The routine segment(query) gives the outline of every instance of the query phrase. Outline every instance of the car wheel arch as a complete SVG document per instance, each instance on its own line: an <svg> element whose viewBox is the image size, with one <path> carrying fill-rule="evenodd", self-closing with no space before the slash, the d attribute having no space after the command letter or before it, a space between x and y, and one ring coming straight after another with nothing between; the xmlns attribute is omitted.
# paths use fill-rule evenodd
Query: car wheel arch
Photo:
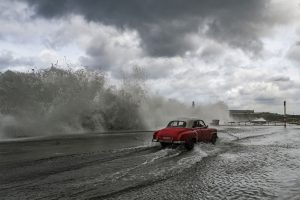
<svg viewBox="0 0 300 200"><path fill-rule="evenodd" d="M185 141L190 138L193 138L191 139L195 142L193 143L196 143L196 134L194 132L190 131L186 132L184 132L179 135L179 140L184 141Z"/></svg>

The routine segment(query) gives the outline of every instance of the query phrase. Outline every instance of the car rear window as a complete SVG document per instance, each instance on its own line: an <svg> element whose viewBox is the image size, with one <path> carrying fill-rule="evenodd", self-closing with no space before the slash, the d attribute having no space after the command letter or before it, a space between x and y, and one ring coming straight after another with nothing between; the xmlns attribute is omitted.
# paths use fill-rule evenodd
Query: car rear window
<svg viewBox="0 0 300 200"><path fill-rule="evenodd" d="M184 121L173 121L169 122L170 123L166 126L169 127L186 127L186 122Z"/></svg>

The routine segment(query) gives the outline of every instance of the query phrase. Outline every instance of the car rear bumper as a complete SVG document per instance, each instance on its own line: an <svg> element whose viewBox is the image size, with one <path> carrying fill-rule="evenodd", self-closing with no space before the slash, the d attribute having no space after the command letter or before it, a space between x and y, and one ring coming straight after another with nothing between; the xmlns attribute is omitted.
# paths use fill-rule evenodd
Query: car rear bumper
<svg viewBox="0 0 300 200"><path fill-rule="evenodd" d="M161 142L173 144L183 144L186 142L184 141L176 141L164 140L156 139L152 139L152 142Z"/></svg>

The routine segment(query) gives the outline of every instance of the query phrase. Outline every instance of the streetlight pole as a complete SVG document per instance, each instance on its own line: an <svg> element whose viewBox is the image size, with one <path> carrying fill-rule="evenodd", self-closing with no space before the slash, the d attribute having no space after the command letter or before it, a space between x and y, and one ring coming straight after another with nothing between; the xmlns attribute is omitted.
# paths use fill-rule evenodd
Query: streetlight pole
<svg viewBox="0 0 300 200"><path fill-rule="evenodd" d="M286 117L286 101L284 101L284 127L286 127L287 120Z"/></svg>

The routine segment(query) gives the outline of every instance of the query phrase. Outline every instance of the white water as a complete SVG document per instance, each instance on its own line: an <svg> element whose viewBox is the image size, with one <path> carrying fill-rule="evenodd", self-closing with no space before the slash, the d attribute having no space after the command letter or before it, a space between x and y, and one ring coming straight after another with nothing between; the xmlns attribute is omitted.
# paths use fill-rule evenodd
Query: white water
<svg viewBox="0 0 300 200"><path fill-rule="evenodd" d="M132 73L126 77L120 86L116 87L108 84L109 80L100 71L92 72L84 70L76 71L51 68L34 73L26 73L7 71L0 74L0 139L9 138L29 137L47 135L80 133L93 131L114 130L144 130L148 129L152 130L166 125L169 120L179 117L198 117L204 119L209 123L210 120L216 118L223 120L228 118L227 106L221 102L207 105L197 105L194 109L190 105L186 105L175 100L168 100L158 95L154 95L149 92L145 84L139 69L134 69Z"/></svg>

